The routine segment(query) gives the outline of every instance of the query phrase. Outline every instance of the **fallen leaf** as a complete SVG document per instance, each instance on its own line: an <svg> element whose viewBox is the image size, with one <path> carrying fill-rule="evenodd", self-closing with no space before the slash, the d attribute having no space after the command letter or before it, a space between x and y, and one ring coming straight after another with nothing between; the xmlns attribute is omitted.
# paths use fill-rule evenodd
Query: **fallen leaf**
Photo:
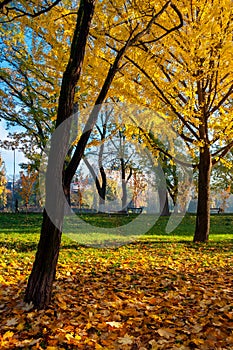
<svg viewBox="0 0 233 350"><path fill-rule="evenodd" d="M23 341L19 344L16 345L19 347L32 346L40 342L41 340L41 338L37 338L39 339L27 339Z"/></svg>
<svg viewBox="0 0 233 350"><path fill-rule="evenodd" d="M127 334L124 335L126 336L118 338L118 343L122 344L123 345L131 345L133 342L133 337L132 337Z"/></svg>
<svg viewBox="0 0 233 350"><path fill-rule="evenodd" d="M106 324L110 325L112 327L118 328L122 327L122 323L121 322L113 321L111 322L106 322Z"/></svg>
<svg viewBox="0 0 233 350"><path fill-rule="evenodd" d="M23 330L25 326L25 322L22 322L18 324L16 328L18 331L22 331Z"/></svg>
<svg viewBox="0 0 233 350"><path fill-rule="evenodd" d="M21 309L24 311L28 311L32 309L34 306L32 302L28 303L24 303L24 304Z"/></svg>
<svg viewBox="0 0 233 350"><path fill-rule="evenodd" d="M153 339L149 341L149 343L151 346L151 350L157 350L158 349L158 345L156 341Z"/></svg>
<svg viewBox="0 0 233 350"><path fill-rule="evenodd" d="M16 326L14 325L18 324L19 320L18 318L12 318L8 320L7 319L6 325L9 326Z"/></svg>
<svg viewBox="0 0 233 350"><path fill-rule="evenodd" d="M169 339L170 337L174 337L175 336L175 332L174 329L166 328L161 328L157 330L158 334L162 337L166 337L164 338Z"/></svg>
<svg viewBox="0 0 233 350"><path fill-rule="evenodd" d="M14 332L8 331L7 332L3 334L3 339L7 339L12 337L14 334Z"/></svg>

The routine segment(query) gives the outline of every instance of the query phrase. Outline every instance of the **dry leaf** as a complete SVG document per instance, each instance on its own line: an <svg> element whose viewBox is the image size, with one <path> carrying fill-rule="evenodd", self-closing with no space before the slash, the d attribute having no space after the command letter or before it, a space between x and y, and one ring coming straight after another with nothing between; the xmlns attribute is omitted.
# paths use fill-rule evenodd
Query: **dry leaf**
<svg viewBox="0 0 233 350"><path fill-rule="evenodd" d="M118 338L118 343L122 344L123 345L131 345L133 342L133 337L132 337L127 334L124 335L126 336Z"/></svg>
<svg viewBox="0 0 233 350"><path fill-rule="evenodd" d="M123 324L121 322L113 321L111 322L106 322L106 324L110 325L112 327L118 328L122 327Z"/></svg>
<svg viewBox="0 0 233 350"><path fill-rule="evenodd" d="M170 337L174 337L175 336L175 332L174 329L166 328L161 328L157 330L158 334L162 337L166 337L164 338L169 339Z"/></svg>
<svg viewBox="0 0 233 350"><path fill-rule="evenodd" d="M14 325L18 324L19 320L18 318L12 318L8 320L7 319L6 325L9 326L16 326Z"/></svg>
<svg viewBox="0 0 233 350"><path fill-rule="evenodd" d="M149 341L149 343L151 346L151 350L157 350L158 349L158 345L156 341L153 339Z"/></svg>

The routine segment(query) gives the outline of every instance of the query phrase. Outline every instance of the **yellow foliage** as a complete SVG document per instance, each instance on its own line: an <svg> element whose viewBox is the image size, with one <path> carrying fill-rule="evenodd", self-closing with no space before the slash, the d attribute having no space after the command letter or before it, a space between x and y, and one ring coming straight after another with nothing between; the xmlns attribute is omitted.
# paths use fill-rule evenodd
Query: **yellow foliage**
<svg viewBox="0 0 233 350"><path fill-rule="evenodd" d="M231 96L233 73L229 68L233 58L232 23L232 0L214 0L210 2L182 0L174 0L173 4L181 11L184 22L183 27L158 40L159 37L165 34L165 28L170 29L179 23L179 19L170 5L140 42L129 48L125 57L108 93L108 99L148 107L155 112L153 115L146 115L143 119L143 127L147 132L159 130L156 113L160 113L164 124L172 125L178 133L193 139L193 144L197 149L207 142L211 145L217 140L229 141L233 139L233 104L228 103ZM76 19L76 15L70 9L70 1L64 1L47 13L32 20L26 16L17 19L18 30L13 26L9 26L3 40L9 57L20 56L25 50L27 59L23 61L37 94L40 98L40 108L47 110L51 122L56 121L56 111L62 74L67 64L69 50ZM97 3L89 37L81 76L75 97L80 112L87 106L91 106L99 93L107 73L120 49L124 46L131 33L138 33L145 28L155 12L160 10L167 1L142 1L132 2L103 0ZM15 71L4 69L4 73L12 76L20 83ZM208 137L199 134L202 124L207 131ZM128 127L127 133L130 137L134 132L133 127ZM30 41L27 37L28 32L32 33ZM33 80L35 76L39 83L37 84ZM13 46L17 48L15 54ZM79 120L82 122L82 113Z"/></svg>
<svg viewBox="0 0 233 350"><path fill-rule="evenodd" d="M1 206L6 204L7 198L7 191L6 186L7 182L5 170L5 166L3 161L2 160L2 159L0 154L0 204Z"/></svg>
<svg viewBox="0 0 233 350"><path fill-rule="evenodd" d="M182 0L172 2L182 11L184 23L183 27L157 42L153 42L153 38L159 35L159 31L157 27L149 34L145 43L128 53L128 63L121 72L123 76L114 82L112 90L116 87L124 98L124 102L128 102L148 106L153 110L163 114L164 120L174 127L179 134L191 138L197 150L203 147L207 142L211 148L217 142L223 146L233 141L233 106L231 102L233 91L233 73L229 66L233 59L233 51L232 32L233 28L232 15L232 0L214 0L210 2ZM160 18L159 23L167 28L176 24L177 20L168 9L165 14ZM207 134L203 135L201 131L202 127ZM150 121L154 118L152 114Z"/></svg>
<svg viewBox="0 0 233 350"><path fill-rule="evenodd" d="M30 198L33 193L35 184L38 178L38 173L30 169L32 168L28 167L28 170L26 175L24 174L21 175L21 185L22 187L19 193L20 193L25 204L28 204Z"/></svg>

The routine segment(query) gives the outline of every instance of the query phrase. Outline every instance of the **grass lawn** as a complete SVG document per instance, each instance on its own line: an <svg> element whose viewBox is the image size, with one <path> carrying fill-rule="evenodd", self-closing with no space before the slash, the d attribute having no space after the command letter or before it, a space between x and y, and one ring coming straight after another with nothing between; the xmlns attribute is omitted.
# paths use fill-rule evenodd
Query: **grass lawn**
<svg viewBox="0 0 233 350"><path fill-rule="evenodd" d="M78 224L75 236L68 234L63 237L52 301L50 307L43 311L38 311L22 302L28 276L32 267L39 235L42 218L41 214L0 214L0 335L0 349L114 349L132 350L181 349L228 349L233 349L233 304L232 299L233 245L233 215L211 215L211 231L209 244L192 244L195 222L195 217L188 214L171 234L165 232L167 218L160 218L148 232L141 236L132 234L130 244L118 246L119 240L118 231L110 230L127 223L134 217L84 215ZM95 248L96 236L102 248ZM88 233L85 238L86 227L85 222L90 224ZM110 235L113 243L111 247L107 247ZM119 243L123 243L121 235ZM68 229L72 231L72 224Z"/></svg>

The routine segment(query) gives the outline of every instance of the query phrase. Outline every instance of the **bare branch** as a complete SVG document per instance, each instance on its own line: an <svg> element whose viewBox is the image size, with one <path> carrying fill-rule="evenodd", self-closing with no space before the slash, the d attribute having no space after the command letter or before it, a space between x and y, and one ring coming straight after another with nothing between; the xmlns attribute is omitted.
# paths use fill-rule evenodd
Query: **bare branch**
<svg viewBox="0 0 233 350"><path fill-rule="evenodd" d="M0 9L1 11L4 7L5 6L11 2L13 0L5 0L1 2L0 3Z"/></svg>
<svg viewBox="0 0 233 350"><path fill-rule="evenodd" d="M5 0L0 3L0 10L2 13L5 7L6 9L6 16L8 16L10 12L11 11L15 11L19 13L19 14L10 19L4 20L0 22L3 23L8 23L13 21L24 16L27 16L33 18L37 17L41 15L50 11L50 10L61 2L61 0L56 0L51 4L46 7L45 7L38 11L35 11L33 8L33 12L28 12L24 10L14 6L15 7L6 7L4 6L12 1L13 0Z"/></svg>

